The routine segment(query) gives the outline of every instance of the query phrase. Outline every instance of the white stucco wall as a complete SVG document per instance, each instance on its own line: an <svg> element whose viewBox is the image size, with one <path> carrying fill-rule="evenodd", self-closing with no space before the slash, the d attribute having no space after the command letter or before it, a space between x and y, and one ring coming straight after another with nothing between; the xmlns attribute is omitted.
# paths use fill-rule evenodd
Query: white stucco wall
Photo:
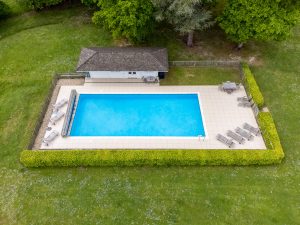
<svg viewBox="0 0 300 225"><path fill-rule="evenodd" d="M131 71L131 73L130 75L128 71L89 71L90 77L93 78L141 78L145 76L158 76L158 71ZM133 72L136 72L136 74L133 74Z"/></svg>

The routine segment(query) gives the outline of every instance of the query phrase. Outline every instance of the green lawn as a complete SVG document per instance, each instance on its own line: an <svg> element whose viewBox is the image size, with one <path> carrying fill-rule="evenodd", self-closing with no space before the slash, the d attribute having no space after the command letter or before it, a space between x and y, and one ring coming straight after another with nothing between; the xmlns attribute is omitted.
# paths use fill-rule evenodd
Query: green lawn
<svg viewBox="0 0 300 225"><path fill-rule="evenodd" d="M220 84L225 81L230 81L241 82L240 74L238 68L224 68L200 67L196 68L190 67L172 67L164 80L160 81L162 85L216 85Z"/></svg>
<svg viewBox="0 0 300 225"><path fill-rule="evenodd" d="M87 12L83 9L74 8L70 10L47 12L42 15L35 13L12 18L0 24L0 196L0 224L123 224L273 224L297 224L300 220L299 202L300 158L299 126L300 120L300 83L299 78L300 64L300 26L296 30L291 40L281 43L251 44L243 54L256 54L258 46L260 50L260 65L253 69L270 110L274 116L285 152L287 157L282 164L274 166L258 167L166 167L155 168L149 167L125 168L60 168L26 169L19 162L19 154L27 145L54 73L74 70L82 46L107 46L114 45L108 33L90 24ZM232 79L238 75L234 71L206 69L196 70L191 68L186 74L180 69L176 72L172 71L163 84L173 84L219 83L223 78L217 77L221 72ZM199 59L198 50L186 48L176 36L169 36L165 34L150 41L152 45L166 45L170 51L170 59ZM224 52L217 46L219 55L226 55L230 49L225 47ZM204 80L202 73L213 76Z"/></svg>

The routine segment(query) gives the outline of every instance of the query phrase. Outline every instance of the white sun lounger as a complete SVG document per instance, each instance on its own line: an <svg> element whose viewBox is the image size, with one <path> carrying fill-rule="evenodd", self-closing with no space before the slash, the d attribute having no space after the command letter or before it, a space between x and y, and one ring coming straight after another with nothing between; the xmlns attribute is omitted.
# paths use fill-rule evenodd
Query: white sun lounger
<svg viewBox="0 0 300 225"><path fill-rule="evenodd" d="M253 139L254 136L249 132L246 131L239 127L238 126L235 130L235 132L245 138L249 141L249 140Z"/></svg>
<svg viewBox="0 0 300 225"><path fill-rule="evenodd" d="M241 136L237 134L230 130L229 129L226 135L236 141L240 144L243 144L245 141L245 139Z"/></svg>
<svg viewBox="0 0 300 225"><path fill-rule="evenodd" d="M246 131L247 130L257 136L261 133L259 128L256 128L247 123L244 123L243 127Z"/></svg>
<svg viewBox="0 0 300 225"><path fill-rule="evenodd" d="M223 143L229 147L230 148L234 146L234 142L230 139L229 139L224 136L220 134L217 134L216 139L217 137L217 140Z"/></svg>
<svg viewBox="0 0 300 225"><path fill-rule="evenodd" d="M50 119L51 124L55 125L57 121L58 121L63 117L65 113L61 111L57 111L59 112L55 112Z"/></svg>
<svg viewBox="0 0 300 225"><path fill-rule="evenodd" d="M42 142L46 144L48 146L50 142L54 140L59 134L59 132L54 130L54 131L51 132L48 136L44 138Z"/></svg>
<svg viewBox="0 0 300 225"><path fill-rule="evenodd" d="M66 104L67 104L68 100L67 99L63 99L61 100L55 104L53 106L53 110L56 111L57 111Z"/></svg>

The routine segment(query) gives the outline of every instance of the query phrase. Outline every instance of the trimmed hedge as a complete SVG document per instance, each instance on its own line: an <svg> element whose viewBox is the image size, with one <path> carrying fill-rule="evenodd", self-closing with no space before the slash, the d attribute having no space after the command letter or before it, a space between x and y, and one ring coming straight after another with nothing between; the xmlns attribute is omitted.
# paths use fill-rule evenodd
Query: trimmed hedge
<svg viewBox="0 0 300 225"><path fill-rule="evenodd" d="M276 129L274 122L270 113L263 112L259 114L258 120L261 127L264 132L264 136L268 149L266 150L203 150L25 150L21 153L20 162L27 167L67 167L90 166L164 166L177 165L181 166L208 165L266 165L280 163L284 156L284 155Z"/></svg>
<svg viewBox="0 0 300 225"><path fill-rule="evenodd" d="M275 124L271 115L271 113L267 112L260 112L258 116L258 123L263 133L263 137L267 148L273 151L274 151L274 153L275 157L281 160L284 158L284 153L280 140Z"/></svg>
<svg viewBox="0 0 300 225"><path fill-rule="evenodd" d="M249 94L252 96L253 100L260 109L264 106L264 98L257 84L253 74L252 73L248 65L244 63L243 62L242 67L243 71L245 80L246 88Z"/></svg>

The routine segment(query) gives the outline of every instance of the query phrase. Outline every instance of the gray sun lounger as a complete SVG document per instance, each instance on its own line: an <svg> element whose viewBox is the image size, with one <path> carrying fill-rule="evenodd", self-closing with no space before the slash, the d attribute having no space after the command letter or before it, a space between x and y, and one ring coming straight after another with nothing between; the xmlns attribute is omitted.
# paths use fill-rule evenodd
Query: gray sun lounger
<svg viewBox="0 0 300 225"><path fill-rule="evenodd" d="M54 126L58 120L59 121L62 117L63 117L65 113L61 111L57 111L59 112L54 113L50 119L50 121Z"/></svg>
<svg viewBox="0 0 300 225"><path fill-rule="evenodd" d="M249 141L249 140L253 139L254 136L250 133L246 131L239 127L238 126L235 130L236 133L245 138Z"/></svg>
<svg viewBox="0 0 300 225"><path fill-rule="evenodd" d="M243 144L245 141L245 139L241 136L237 134L230 130L229 129L226 135L236 141L240 144Z"/></svg>
<svg viewBox="0 0 300 225"><path fill-rule="evenodd" d="M252 133L256 136L260 135L261 133L259 128L256 128L247 123L244 123L243 127L246 131L247 130Z"/></svg>
<svg viewBox="0 0 300 225"><path fill-rule="evenodd" d="M67 99L63 99L61 100L55 104L53 106L53 110L56 111L57 111L66 104L67 104L68 100Z"/></svg>
<svg viewBox="0 0 300 225"><path fill-rule="evenodd" d="M217 137L217 140L223 143L229 147L230 148L234 146L234 142L230 139L229 139L224 136L220 134L217 134L216 139Z"/></svg>
<svg viewBox="0 0 300 225"><path fill-rule="evenodd" d="M245 96L241 97L237 97L237 101L242 102L248 102L252 101L252 97L250 96L251 97Z"/></svg>
<svg viewBox="0 0 300 225"><path fill-rule="evenodd" d="M252 102L246 101L241 101L243 102L239 102L238 105L238 106L243 107L252 107L254 103L251 101Z"/></svg>
<svg viewBox="0 0 300 225"><path fill-rule="evenodd" d="M50 142L54 140L59 134L59 132L54 130L55 131L53 131L45 138L44 138L42 142L46 144L48 146Z"/></svg>
<svg viewBox="0 0 300 225"><path fill-rule="evenodd" d="M259 111L259 109L256 104L253 104L251 107L256 117L257 115L258 117Z"/></svg>

